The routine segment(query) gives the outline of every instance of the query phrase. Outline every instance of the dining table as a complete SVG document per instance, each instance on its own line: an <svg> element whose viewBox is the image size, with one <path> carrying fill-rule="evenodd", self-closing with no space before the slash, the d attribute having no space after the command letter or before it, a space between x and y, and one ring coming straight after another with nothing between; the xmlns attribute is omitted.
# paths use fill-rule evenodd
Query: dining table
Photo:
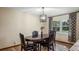
<svg viewBox="0 0 79 59"><path fill-rule="evenodd" d="M42 36L40 35L36 36L38 37L26 36L25 39L26 40L32 41L35 45L35 43L38 43L39 47L38 51L39 50L41 50L41 47L40 42L46 40L44 39L48 39L49 38L49 34L43 34Z"/></svg>

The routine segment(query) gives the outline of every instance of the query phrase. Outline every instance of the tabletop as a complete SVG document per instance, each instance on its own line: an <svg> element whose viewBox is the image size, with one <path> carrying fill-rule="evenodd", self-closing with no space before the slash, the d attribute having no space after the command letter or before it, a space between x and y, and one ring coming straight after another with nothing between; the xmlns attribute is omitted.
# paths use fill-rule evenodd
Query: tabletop
<svg viewBox="0 0 79 59"><path fill-rule="evenodd" d="M49 37L49 35L47 34L43 34L43 37L40 36L42 35L38 35L38 37L26 36L25 39L27 39L31 41L40 41L45 39Z"/></svg>

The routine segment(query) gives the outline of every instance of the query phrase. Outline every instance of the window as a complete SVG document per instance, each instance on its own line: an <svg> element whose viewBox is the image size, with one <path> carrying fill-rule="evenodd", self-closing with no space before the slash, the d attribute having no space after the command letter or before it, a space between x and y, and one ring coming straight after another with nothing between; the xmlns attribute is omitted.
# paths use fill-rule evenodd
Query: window
<svg viewBox="0 0 79 59"><path fill-rule="evenodd" d="M69 30L68 21L64 21L63 23L62 21L62 31L68 31Z"/></svg>
<svg viewBox="0 0 79 59"><path fill-rule="evenodd" d="M68 21L52 21L52 29L58 32L68 32L69 30L69 28Z"/></svg>
<svg viewBox="0 0 79 59"><path fill-rule="evenodd" d="M53 20L52 25L53 30L58 31L60 31L60 21L54 21Z"/></svg>
<svg viewBox="0 0 79 59"><path fill-rule="evenodd" d="M66 15L62 15L53 17L51 24L52 28L51 26L51 30L54 30L58 32L56 33L63 33L67 34L69 30L69 15L67 13Z"/></svg>

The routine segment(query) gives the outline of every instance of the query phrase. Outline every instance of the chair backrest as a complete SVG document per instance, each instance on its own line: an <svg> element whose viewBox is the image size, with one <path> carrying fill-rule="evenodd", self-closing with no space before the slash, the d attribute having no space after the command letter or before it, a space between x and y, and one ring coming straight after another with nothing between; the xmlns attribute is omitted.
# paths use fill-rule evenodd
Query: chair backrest
<svg viewBox="0 0 79 59"><path fill-rule="evenodd" d="M33 31L32 33L32 37L38 37L38 31Z"/></svg>
<svg viewBox="0 0 79 59"><path fill-rule="evenodd" d="M49 43L52 42L54 42L55 44L56 32L57 31L50 31L49 34Z"/></svg>
<svg viewBox="0 0 79 59"><path fill-rule="evenodd" d="M20 33L19 32L21 43L22 46L26 46L25 45L24 35Z"/></svg>

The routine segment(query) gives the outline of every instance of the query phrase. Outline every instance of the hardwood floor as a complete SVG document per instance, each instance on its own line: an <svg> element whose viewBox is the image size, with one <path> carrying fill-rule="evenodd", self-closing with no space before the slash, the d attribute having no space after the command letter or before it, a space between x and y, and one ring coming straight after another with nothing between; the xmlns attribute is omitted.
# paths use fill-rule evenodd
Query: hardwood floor
<svg viewBox="0 0 79 59"><path fill-rule="evenodd" d="M1 49L0 51L21 51L21 46L19 44L18 46L8 47L10 48Z"/></svg>
<svg viewBox="0 0 79 59"><path fill-rule="evenodd" d="M16 46L4 49L0 50L1 51L21 51L21 46L19 45L17 46ZM56 40L56 44L59 45L66 46L68 49L73 45L65 43L57 41ZM41 49L43 50L41 51L47 51L47 48L45 47ZM63 48L62 47L62 49L63 49Z"/></svg>
<svg viewBox="0 0 79 59"><path fill-rule="evenodd" d="M69 50L71 48L73 44L63 42L59 41L56 41L57 44L63 45L67 47Z"/></svg>

